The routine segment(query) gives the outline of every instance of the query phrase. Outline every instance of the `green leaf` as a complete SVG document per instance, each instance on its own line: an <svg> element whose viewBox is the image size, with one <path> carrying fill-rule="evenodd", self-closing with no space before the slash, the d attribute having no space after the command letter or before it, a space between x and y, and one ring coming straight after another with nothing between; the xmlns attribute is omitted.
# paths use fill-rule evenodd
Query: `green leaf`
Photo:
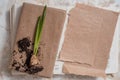
<svg viewBox="0 0 120 80"><path fill-rule="evenodd" d="M39 34L39 30L40 26L39 28L40 22L40 17L41 19L40 15L38 18L36 31L34 43L34 51L32 52L36 53L37 41L37 39Z"/></svg>
<svg viewBox="0 0 120 80"><path fill-rule="evenodd" d="M39 16L38 19L36 31L34 43L34 50L33 51L34 55L37 55L38 51L38 49L41 38L42 31L45 18L46 14L46 10L47 6L45 6L43 11L42 16Z"/></svg>

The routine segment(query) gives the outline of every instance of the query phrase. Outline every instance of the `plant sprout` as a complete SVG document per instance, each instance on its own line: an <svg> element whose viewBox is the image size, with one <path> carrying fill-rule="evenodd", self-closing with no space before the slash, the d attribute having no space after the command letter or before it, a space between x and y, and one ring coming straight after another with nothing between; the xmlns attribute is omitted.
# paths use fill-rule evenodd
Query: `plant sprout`
<svg viewBox="0 0 120 80"><path fill-rule="evenodd" d="M31 62L30 60L31 65L35 65L40 63L37 57L39 45L41 38L42 31L45 18L46 14L46 10L47 6L45 5L42 15L43 16L39 16L38 19L36 31L35 36L34 43L33 54L31 58Z"/></svg>

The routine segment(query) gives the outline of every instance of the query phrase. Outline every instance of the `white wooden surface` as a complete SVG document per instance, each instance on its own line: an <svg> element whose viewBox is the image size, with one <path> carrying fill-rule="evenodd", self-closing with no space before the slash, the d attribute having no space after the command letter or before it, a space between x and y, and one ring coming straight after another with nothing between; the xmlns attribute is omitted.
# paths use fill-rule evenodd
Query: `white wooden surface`
<svg viewBox="0 0 120 80"><path fill-rule="evenodd" d="M13 76L11 75L9 70L8 67L11 53L10 55L10 47L9 43L10 45L9 29L9 10L14 2L19 3L21 3L25 1L31 1L31 2L34 0L0 0L0 80L103 80L100 78L95 78L84 76L67 75L54 75L54 77L50 79L42 78L39 77L37 78L30 76ZM47 5L57 7L67 10L71 7L75 5L76 2L79 2L84 3L90 5L101 7L102 7L113 10L118 11L120 12L120 0L35 0L33 1L38 3L45 4L49 4ZM116 75L115 73L113 77L109 76L108 76L106 80L120 80L120 73L119 71Z"/></svg>

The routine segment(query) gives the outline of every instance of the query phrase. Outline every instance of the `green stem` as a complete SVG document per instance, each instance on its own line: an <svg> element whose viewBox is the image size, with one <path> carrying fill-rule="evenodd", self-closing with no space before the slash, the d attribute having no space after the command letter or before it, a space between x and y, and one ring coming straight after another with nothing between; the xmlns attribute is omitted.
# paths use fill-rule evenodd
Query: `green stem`
<svg viewBox="0 0 120 80"><path fill-rule="evenodd" d="M36 55L37 56L39 44L40 43L42 31L45 18L46 14L46 10L47 6L45 6L43 11L42 16L40 16L38 17L38 21L36 31L34 43L34 50L33 51L34 55Z"/></svg>

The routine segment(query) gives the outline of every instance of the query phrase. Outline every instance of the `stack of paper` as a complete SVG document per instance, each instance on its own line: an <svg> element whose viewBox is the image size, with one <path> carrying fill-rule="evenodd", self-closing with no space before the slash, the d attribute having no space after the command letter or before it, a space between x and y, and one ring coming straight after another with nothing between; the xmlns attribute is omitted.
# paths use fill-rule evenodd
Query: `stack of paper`
<svg viewBox="0 0 120 80"><path fill-rule="evenodd" d="M40 41L38 53L37 55L38 59L40 62L37 66L37 64L34 66L29 64L30 60L30 57L33 53L33 44L35 44L34 39L35 32L36 28L36 24L38 17L42 14L43 6L27 3L23 3L23 4L20 17L19 19L18 28L16 34L16 36L14 42L13 52L11 64L11 68L18 71L35 75L47 77L51 77L53 75L53 71L54 65L56 59L56 55L57 53L60 40L63 27L65 21L66 11L64 10L48 7L47 6L45 20L43 29L42 30L41 38ZM19 46L21 45L22 47ZM27 45L26 47L24 46Z"/></svg>
<svg viewBox="0 0 120 80"><path fill-rule="evenodd" d="M109 53L114 54L115 52L118 53L118 44L115 42L119 40L117 39L113 39L113 35L116 38L117 38L118 35L116 34L117 30L116 23L117 25L118 15L120 15L116 12L114 12L107 10L97 8L86 5L81 4L77 4L75 8L73 8L70 12L69 20L66 32L65 33L65 38L62 49L60 55L60 60L64 61L63 72L67 74L85 75L94 76L105 76L105 72L106 66L108 61ZM116 33L115 31L116 28ZM113 41L113 46L112 44Z"/></svg>

